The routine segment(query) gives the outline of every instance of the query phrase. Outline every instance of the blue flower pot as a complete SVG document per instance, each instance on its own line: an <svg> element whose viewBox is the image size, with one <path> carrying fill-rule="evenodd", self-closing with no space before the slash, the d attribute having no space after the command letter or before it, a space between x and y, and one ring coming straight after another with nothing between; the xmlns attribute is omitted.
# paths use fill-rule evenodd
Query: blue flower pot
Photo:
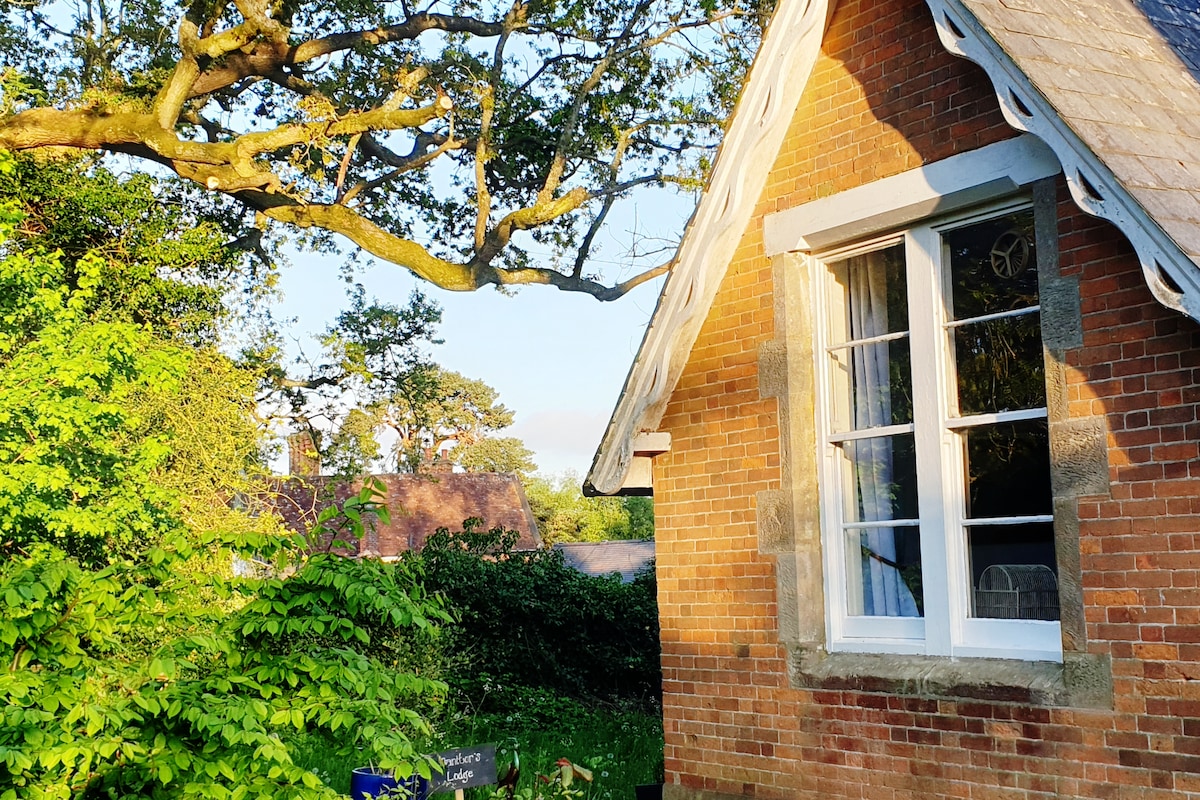
<svg viewBox="0 0 1200 800"><path fill-rule="evenodd" d="M362 767L352 770L350 785L350 795L353 800L372 800L383 797L394 798L401 800L426 800L428 793L428 781L416 775L406 779L397 780L390 771L377 769L372 767Z"/></svg>

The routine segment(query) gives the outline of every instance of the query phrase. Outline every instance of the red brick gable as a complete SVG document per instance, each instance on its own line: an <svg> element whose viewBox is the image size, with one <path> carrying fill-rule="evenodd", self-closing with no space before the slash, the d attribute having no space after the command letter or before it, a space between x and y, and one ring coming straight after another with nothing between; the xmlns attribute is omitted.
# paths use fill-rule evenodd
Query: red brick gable
<svg viewBox="0 0 1200 800"><path fill-rule="evenodd" d="M939 41L924 3L853 0L838 3L810 80L771 173L758 210L768 212L791 207L1018 135L1004 121L989 80L980 68L948 53Z"/></svg>
<svg viewBox="0 0 1200 800"><path fill-rule="evenodd" d="M382 482L385 490L382 500L389 508L390 518L388 525L377 524L366 535L361 550L362 554L390 558L422 546L429 535L443 527L453 531L461 530L464 521L471 518L481 518L485 528L499 527L520 532L517 549L534 549L540 546L540 538L519 477L510 474L441 472L434 474L395 474L372 476ZM331 490L338 503L360 490L361 482L332 484L332 479L321 477L292 477L281 482L278 495L271 501L289 527L297 531L310 531Z"/></svg>
<svg viewBox="0 0 1200 800"><path fill-rule="evenodd" d="M762 385L762 353L778 340L781 306L806 299L780 297L762 241L762 217L1013 136L1000 114L990 82L978 67L945 53L923 1L840 3L785 141L657 428L671 435L671 450L654 460L657 562L663 651L667 797L673 800L718 800L724 797L883 800L950 798L1041 800L1053 797L1164 800L1200 793L1200 666L1200 390L1200 326L1154 302L1131 244L1110 224L1083 215L1059 180L1057 210L1060 276L1079 281L1083 345L1065 349L1065 403L1071 421L1098 419L1102 423L1109 467L1107 490L1064 503L1058 514L1078 517L1079 551L1060 554L1060 560L1078 559L1083 616L1078 640L1066 644L1110 666L1109 707L1089 708L995 687L971 685L941 694L856 678L802 686L780 622L782 562L762 539L764 501L786 481L779 402ZM797 570L793 582L820 584L822 576Z"/></svg>

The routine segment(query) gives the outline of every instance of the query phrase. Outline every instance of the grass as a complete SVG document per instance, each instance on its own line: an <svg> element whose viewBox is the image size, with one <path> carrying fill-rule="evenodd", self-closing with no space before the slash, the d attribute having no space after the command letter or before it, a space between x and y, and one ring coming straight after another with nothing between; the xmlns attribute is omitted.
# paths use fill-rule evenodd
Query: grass
<svg viewBox="0 0 1200 800"><path fill-rule="evenodd" d="M547 720L530 724L529 715L521 712L477 718L462 729L462 736L467 743L494 742L497 746L497 760L500 772L504 772L515 752L520 754L521 776L518 789L535 786L538 774L550 774L559 758L565 758L594 772L594 780L585 793L586 800L633 800L635 785L661 782L663 745L660 716L630 711L590 710L582 714L557 721Z"/></svg>
<svg viewBox="0 0 1200 800"><path fill-rule="evenodd" d="M521 771L518 790L536 787L538 774L549 774L560 757L593 771L594 779L580 800L633 800L635 785L661 782L662 776L663 739L660 715L637 711L590 707L535 691L507 712L452 716L443 723L436 742L431 743L431 749L438 750L492 743L496 744L498 773L503 774L518 752ZM294 755L298 763L316 772L332 788L343 793L349 792L349 770L359 765L328 757L320 737L309 737L298 743ZM492 794L488 789L469 790L467 800L483 800Z"/></svg>

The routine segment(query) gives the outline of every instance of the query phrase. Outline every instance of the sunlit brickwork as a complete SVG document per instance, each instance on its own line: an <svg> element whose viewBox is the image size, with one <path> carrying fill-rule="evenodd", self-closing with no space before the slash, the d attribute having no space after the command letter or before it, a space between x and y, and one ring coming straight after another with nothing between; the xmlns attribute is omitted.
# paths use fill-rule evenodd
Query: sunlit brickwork
<svg viewBox="0 0 1200 800"><path fill-rule="evenodd" d="M1110 494L1082 497L1078 509L1087 652L1112 656L1114 709L1085 709L847 690L799 690L790 685L786 648L779 643L774 562L759 551L755 497L783 482L777 401L760 395L758 350L776 336L772 265L762 252L762 216L1016 135L1002 120L989 81L976 66L950 56L937 40L927 8L920 0L839 3L820 58L770 178L660 426L672 434L672 450L655 460L655 496L665 698L667 796L673 798L725 795L789 798L1133 798L1155 800L1200 792L1200 469L1197 459L1200 327L1153 301L1131 248L1111 226L1083 215L1059 189L1060 272L1079 278L1084 347L1065 352L1070 416L1101 417L1108 431Z"/></svg>

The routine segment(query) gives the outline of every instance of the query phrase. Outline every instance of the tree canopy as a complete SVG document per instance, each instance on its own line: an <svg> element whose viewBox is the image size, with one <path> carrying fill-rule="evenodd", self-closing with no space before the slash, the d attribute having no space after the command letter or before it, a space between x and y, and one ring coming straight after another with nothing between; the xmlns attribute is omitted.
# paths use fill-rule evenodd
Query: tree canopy
<svg viewBox="0 0 1200 800"><path fill-rule="evenodd" d="M570 472L556 477L535 476L525 481L526 494L543 540L549 545L564 542L589 542L626 539L646 539L654 537L653 501L647 497L586 497L582 494L579 476Z"/></svg>
<svg viewBox="0 0 1200 800"><path fill-rule="evenodd" d="M610 300L669 268L670 246L659 264L633 259L633 276L605 283L594 269L599 234L616 202L640 187L697 187L758 41L771 0L434 0L419 7L405 0L203 0L147 3L128 0L33 1L6 5L0 15L0 60L4 65L0 106L0 148L18 151L64 147L123 154L160 168L224 215L239 244L261 250L264 234L290 230L318 246L332 246L334 234L447 290L470 290L489 285L546 284Z"/></svg>

